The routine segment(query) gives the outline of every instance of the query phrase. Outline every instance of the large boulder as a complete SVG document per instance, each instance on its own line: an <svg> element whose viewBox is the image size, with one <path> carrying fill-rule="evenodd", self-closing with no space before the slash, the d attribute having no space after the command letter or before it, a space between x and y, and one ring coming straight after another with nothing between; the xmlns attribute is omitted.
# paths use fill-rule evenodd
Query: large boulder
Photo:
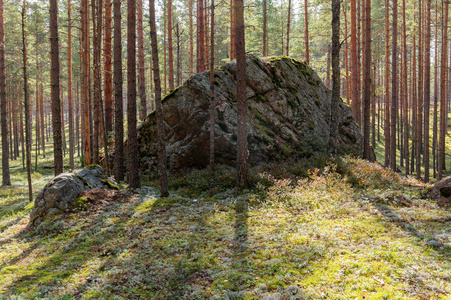
<svg viewBox="0 0 451 300"><path fill-rule="evenodd" d="M246 93L248 112L247 126L249 151L248 161L252 165L294 157L307 157L317 153L326 153L329 139L329 130L331 99L331 91L327 89L318 76L307 64L287 57L274 57L261 59L251 56L246 59L247 88ZM209 163L209 127L210 85L208 72L203 72L190 78L180 87L170 93L163 99L164 119L164 133L169 169L174 170L190 167L203 168ZM237 149L236 63L233 61L214 71L214 79L216 103L215 107L216 119L214 126L215 134L215 162L235 166ZM346 103L340 101L338 115L340 139L338 153L362 155L362 136L349 107ZM139 128L138 139L142 170L157 174L157 154L155 114L151 113Z"/></svg>
<svg viewBox="0 0 451 300"><path fill-rule="evenodd" d="M30 216L29 227L37 225L42 222L45 216L55 214L62 210L66 210L71 207L72 202L78 197L81 192L97 188L102 189L118 189L113 179L106 177L102 168L97 165L91 165L80 171L72 173L62 173L52 179L38 194L34 202L34 207Z"/></svg>

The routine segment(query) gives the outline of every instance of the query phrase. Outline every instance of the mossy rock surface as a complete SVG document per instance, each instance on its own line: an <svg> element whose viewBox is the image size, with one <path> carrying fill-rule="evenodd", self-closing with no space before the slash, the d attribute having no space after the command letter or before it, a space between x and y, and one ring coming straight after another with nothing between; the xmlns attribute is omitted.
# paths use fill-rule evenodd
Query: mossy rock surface
<svg viewBox="0 0 451 300"><path fill-rule="evenodd" d="M251 166L284 159L288 156L297 158L308 157L317 154L325 154L330 136L329 132L331 91L327 89L313 69L304 62L286 56L263 58L249 56L246 60L246 75L247 127L249 156L248 161ZM203 72L195 75L165 97L163 118L169 170L176 171L186 168L205 168L209 162L210 126L209 112L210 102L210 72ZM236 163L237 149L237 111L236 92L237 88L236 71L236 60L226 64L214 72L215 110L216 119L214 127L215 139L215 160L233 167ZM150 114L139 128L138 139L142 172L153 177L158 175L155 114ZM346 153L361 155L363 141L360 131L353 118L351 110L345 103L340 103L337 120L340 125L340 148L346 149Z"/></svg>
<svg viewBox="0 0 451 300"><path fill-rule="evenodd" d="M87 207L87 200L79 196L83 191L88 191L94 189L115 190L119 189L114 180L107 178L102 168L98 165L89 165L84 169L71 173L62 173L51 180L38 194L34 202L34 207L30 215L29 227L35 226L41 223L48 215L52 215L60 211L64 211L68 209L83 209Z"/></svg>

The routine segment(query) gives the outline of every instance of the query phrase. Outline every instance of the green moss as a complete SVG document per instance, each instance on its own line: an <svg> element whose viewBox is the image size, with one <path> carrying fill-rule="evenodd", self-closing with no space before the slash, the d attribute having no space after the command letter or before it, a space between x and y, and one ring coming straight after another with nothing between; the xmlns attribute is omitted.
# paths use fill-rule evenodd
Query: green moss
<svg viewBox="0 0 451 300"><path fill-rule="evenodd" d="M162 102L166 101L172 97L173 97L175 93L179 90L181 86L178 87L170 91L169 92L163 99Z"/></svg>
<svg viewBox="0 0 451 300"><path fill-rule="evenodd" d="M354 144L356 143L357 139L354 135L344 130L340 129L341 134L343 134L345 136Z"/></svg>
<svg viewBox="0 0 451 300"><path fill-rule="evenodd" d="M268 135L269 136L273 138L275 137L274 131L273 133L271 130L267 130L266 132Z"/></svg>
<svg viewBox="0 0 451 300"><path fill-rule="evenodd" d="M267 123L266 121L258 111L255 110L253 111L256 118L260 121L265 124Z"/></svg>
<svg viewBox="0 0 451 300"><path fill-rule="evenodd" d="M107 179L103 179L102 181L101 179L101 182L107 185L112 189L119 190L120 188L116 185L112 183L112 182Z"/></svg>
<svg viewBox="0 0 451 300"><path fill-rule="evenodd" d="M85 197L79 197L72 201L71 206L74 209L82 210L87 208L89 203L88 199Z"/></svg>
<svg viewBox="0 0 451 300"><path fill-rule="evenodd" d="M237 141L237 133L233 133L232 136L232 140Z"/></svg>
<svg viewBox="0 0 451 300"><path fill-rule="evenodd" d="M293 99L289 98L288 99L287 101L291 108L294 109L296 108L297 104Z"/></svg>
<svg viewBox="0 0 451 300"><path fill-rule="evenodd" d="M315 98L314 101L317 106L320 107L320 100L317 98Z"/></svg>
<svg viewBox="0 0 451 300"><path fill-rule="evenodd" d="M90 182L88 182L81 176L77 173L75 173L78 178L86 185L90 188L92 189L92 186L88 183Z"/></svg>
<svg viewBox="0 0 451 300"><path fill-rule="evenodd" d="M259 99L263 101L266 101L266 97L264 95L258 94L257 95L256 99L258 102L258 98Z"/></svg>
<svg viewBox="0 0 451 300"><path fill-rule="evenodd" d="M222 121L221 121L217 123L220 128L225 132L229 132L229 129L226 123Z"/></svg>
<svg viewBox="0 0 451 300"><path fill-rule="evenodd" d="M282 152L285 156L289 156L292 152L292 149L287 145L283 145L281 148Z"/></svg>
<svg viewBox="0 0 451 300"><path fill-rule="evenodd" d="M96 164L92 164L85 167L86 168L90 170L92 170L97 167L100 167L100 165Z"/></svg>

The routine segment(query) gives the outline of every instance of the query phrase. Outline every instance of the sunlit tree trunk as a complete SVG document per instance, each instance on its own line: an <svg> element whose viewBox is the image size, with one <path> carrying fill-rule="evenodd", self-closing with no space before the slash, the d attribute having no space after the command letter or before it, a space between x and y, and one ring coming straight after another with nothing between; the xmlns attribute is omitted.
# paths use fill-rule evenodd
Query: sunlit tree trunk
<svg viewBox="0 0 451 300"><path fill-rule="evenodd" d="M9 160L9 156L8 133L8 128L7 117L8 113L7 109L6 88L5 65L5 58L4 17L4 11L3 0L0 0L0 94L1 116L2 147L2 185L4 186L11 185L10 174Z"/></svg>
<svg viewBox="0 0 451 300"><path fill-rule="evenodd" d="M396 170L396 132L397 102L397 89L398 85L397 78L397 32L398 21L397 10L397 0L393 0L392 11L393 11L392 42L392 89L391 117L391 125L390 134L391 132L390 141L390 167L392 170Z"/></svg>
<svg viewBox="0 0 451 300"><path fill-rule="evenodd" d="M338 143L338 111L340 99L340 0L332 0L332 50L331 48L332 56L332 81L333 83L332 92L330 120L330 137L328 146L330 154L334 156L336 155Z"/></svg>
<svg viewBox="0 0 451 300"><path fill-rule="evenodd" d="M51 84L52 106L52 121L53 129L54 151L54 158L55 176L63 172L62 138L61 127L61 112L60 89L59 91L60 84L59 80L60 70L59 62L58 21L58 13L57 0L50 0L50 25L51 59Z"/></svg>
<svg viewBox="0 0 451 300"><path fill-rule="evenodd" d="M445 0L444 4L443 21L442 33L441 70L440 80L441 78L440 94L440 129L439 136L438 159L438 180L441 180L443 175L443 169L445 158L445 144L446 122L447 121L446 114L446 90L447 92L446 72L447 72L446 68L448 61L447 46L448 32L447 34L448 18L448 10L449 2Z"/></svg>

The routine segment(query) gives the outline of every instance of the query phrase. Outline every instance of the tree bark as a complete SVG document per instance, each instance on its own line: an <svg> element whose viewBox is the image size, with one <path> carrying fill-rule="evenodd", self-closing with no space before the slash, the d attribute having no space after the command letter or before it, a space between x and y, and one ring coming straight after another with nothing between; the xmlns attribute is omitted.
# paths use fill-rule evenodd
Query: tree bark
<svg viewBox="0 0 451 300"><path fill-rule="evenodd" d="M193 0L189 0L188 4L189 6L189 75L190 77L194 75L194 43L193 24Z"/></svg>
<svg viewBox="0 0 451 300"><path fill-rule="evenodd" d="M291 16L291 0L288 0L288 9L287 26L287 30L286 47L286 55L289 56L289 52L290 34Z"/></svg>
<svg viewBox="0 0 451 300"><path fill-rule="evenodd" d="M305 27L304 31L305 45L305 60L308 65L309 63L309 34L308 15L308 0L304 0L304 17ZM351 2L352 4L352 1L356 1L355 0L351 0Z"/></svg>
<svg viewBox="0 0 451 300"><path fill-rule="evenodd" d="M357 89L358 83L358 64L357 59L358 61L357 48L357 27L356 4L356 0L350 0L351 8L351 102L351 106L353 114L357 124L361 125L360 116L360 110L359 93Z"/></svg>
<svg viewBox="0 0 451 300"><path fill-rule="evenodd" d="M330 116L330 128L329 151L328 151L331 155L335 156L337 152L338 142L338 111L340 99L340 45L340 0L332 0L332 70L332 83L333 81L332 94Z"/></svg>
<svg viewBox="0 0 451 300"><path fill-rule="evenodd" d="M122 62L122 48L121 9L121 0L114 0L114 75L113 82L114 80L115 106L115 176L117 181L123 181L125 176L124 151L124 141L123 143L124 135L123 108L123 85Z"/></svg>
<svg viewBox="0 0 451 300"><path fill-rule="evenodd" d="M210 172L212 176L214 175L215 155L214 156L215 146L215 140L214 142L215 136L214 132L215 116L215 109L214 78L214 50L215 52L214 41L215 18L214 11L215 7L214 0L211 0L211 10L210 43L210 56L211 54L210 61L210 112L209 110L210 118L210 160L209 162Z"/></svg>
<svg viewBox="0 0 451 300"><path fill-rule="evenodd" d="M365 65L364 82L364 128L364 159L371 160L370 149L370 114L371 92L371 0L365 0L365 30L364 34L365 46L364 53L365 57L364 61Z"/></svg>
<svg viewBox="0 0 451 300"><path fill-rule="evenodd" d="M62 138L61 127L61 111L60 90L59 73L60 75L58 32L58 13L57 0L50 0L50 30L51 52L51 79L52 111L53 138L54 142L54 166L55 176L63 172Z"/></svg>
<svg viewBox="0 0 451 300"><path fill-rule="evenodd" d="M8 115L7 107L6 90L5 60L5 45L4 18L4 11L3 0L0 0L0 94L1 116L2 149L2 185L7 186L11 185L10 175L9 158L8 131L7 115Z"/></svg>
<svg viewBox="0 0 451 300"><path fill-rule="evenodd" d="M408 111L409 113L408 105L409 101L408 100L408 92L407 85L408 81L407 70L407 38L406 33L407 35L406 26L406 4L405 0L403 0L402 4L403 14L402 12L403 18L403 27L402 29L403 33L402 37L403 41L402 49L403 53L402 52L403 62L403 78L402 82L404 99L404 156L406 161L405 166L406 177L410 173L409 162L409 134L410 136L409 130L409 126Z"/></svg>
<svg viewBox="0 0 451 300"><path fill-rule="evenodd" d="M167 0L168 2L168 29L167 27L168 33L168 48L169 78L169 89L172 90L174 89L174 63L173 48L172 27L172 0Z"/></svg>
<svg viewBox="0 0 451 300"><path fill-rule="evenodd" d="M397 8L397 0L393 0L393 5L392 9L393 13L392 40L392 86L391 116L391 127L390 134L391 132L390 141L390 168L395 171L396 169L396 134L397 100L397 38L397 28L398 24Z"/></svg>
<svg viewBox="0 0 451 300"><path fill-rule="evenodd" d="M131 188L140 188L139 169L139 155L137 139L136 92L136 11L136 4L135 0L128 0L127 37L127 95L128 93L127 102L127 116L128 124L127 131L128 135L127 146L128 149L127 156L128 181Z"/></svg>
<svg viewBox="0 0 451 300"><path fill-rule="evenodd" d="M201 73L201 72L205 71L205 52L204 25L203 4L203 0L197 0L197 70L196 68L197 73Z"/></svg>
<svg viewBox="0 0 451 300"><path fill-rule="evenodd" d="M164 142L163 121L163 114L161 98L161 88L159 64L158 51L157 37L156 33L155 14L155 5L154 0L149 0L150 31L152 52L155 89L156 121L156 126L158 143L159 175L161 197L165 197L169 196L168 189L166 165L166 151Z"/></svg>
<svg viewBox="0 0 451 300"><path fill-rule="evenodd" d="M263 57L266 57L267 55L267 0L263 0L263 38L263 49L262 54L263 52Z"/></svg>
<svg viewBox="0 0 451 300"><path fill-rule="evenodd" d="M424 177L424 182L429 182L429 123L430 101L430 77L431 69L430 71L431 55L430 49L431 43L430 41L431 37L431 28L430 24L431 20L431 0L426 0L426 24L425 45L424 50L425 48L425 58L424 87L424 166L425 170Z"/></svg>
<svg viewBox="0 0 451 300"><path fill-rule="evenodd" d="M103 54L104 66L104 90L105 112L105 127L107 136L112 132L113 128L113 92L112 69L112 0L105 0L105 12L104 35L104 50ZM110 143L107 144L110 146Z"/></svg>
<svg viewBox="0 0 451 300"><path fill-rule="evenodd" d="M441 180L443 175L443 168L445 160L445 145L446 123L447 120L446 115L446 91L447 87L446 76L446 68L448 60L447 49L447 43L448 35L447 31L448 25L448 10L449 2L445 0L444 4L443 21L442 33L441 70L440 80L441 78L440 94L440 127L439 136L438 159L438 180Z"/></svg>
<svg viewBox="0 0 451 300"><path fill-rule="evenodd" d="M244 22L244 7L243 0L235 0L235 18L236 24L235 29L236 39L237 77L237 95L238 117L238 153L237 157L238 177L238 185L243 189L247 184L247 172L248 174L247 163L248 150L247 139L247 115L246 92L246 68Z"/></svg>
<svg viewBox="0 0 451 300"><path fill-rule="evenodd" d="M68 0L68 59L68 104L69 138L69 166L72 171L75 167L74 162L74 153L75 151L74 138L73 109L72 85L72 41L71 32L72 28L71 13L71 0Z"/></svg>
<svg viewBox="0 0 451 300"><path fill-rule="evenodd" d="M26 150L26 164L27 174L28 186L29 202L33 201L33 195L31 175L31 120L30 107L29 94L28 83L27 60L27 51L26 30L25 26L26 16L26 2L27 1L23 0L22 13L22 32L23 54L23 68L24 90L24 98L25 120L25 128Z"/></svg>

